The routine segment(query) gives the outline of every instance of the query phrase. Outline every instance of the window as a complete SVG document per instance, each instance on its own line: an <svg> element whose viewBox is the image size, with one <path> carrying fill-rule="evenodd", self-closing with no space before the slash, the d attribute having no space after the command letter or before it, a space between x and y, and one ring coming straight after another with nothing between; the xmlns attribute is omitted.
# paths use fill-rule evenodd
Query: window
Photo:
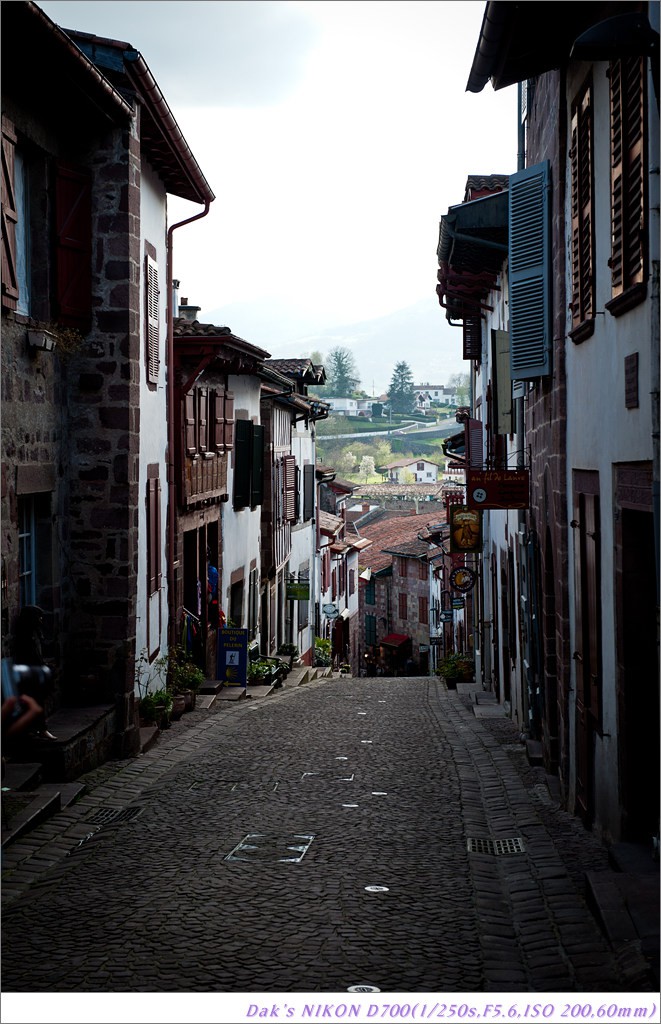
<svg viewBox="0 0 661 1024"><path fill-rule="evenodd" d="M156 385L158 382L160 359L159 286L158 267L156 261L148 254L145 258L146 294L146 350L147 380L149 384Z"/></svg>
<svg viewBox="0 0 661 1024"><path fill-rule="evenodd" d="M591 80L588 80L574 102L572 109L570 161L571 166L571 288L572 340L579 341L592 334L594 323L594 228L593 201L593 108Z"/></svg>
<svg viewBox="0 0 661 1024"><path fill-rule="evenodd" d="M424 462L418 462L416 465L416 469L419 471L423 471L425 467L425 466Z"/></svg>
<svg viewBox="0 0 661 1024"><path fill-rule="evenodd" d="M283 503L283 520L286 522L295 522L297 518L297 501L298 495L296 473L296 461L294 455L285 455L282 459Z"/></svg>
<svg viewBox="0 0 661 1024"><path fill-rule="evenodd" d="M576 647L577 701L597 726L601 728L601 656L602 634L601 593L600 506L599 475L593 471L573 471L573 508L574 516L572 521L574 550L575 590Z"/></svg>
<svg viewBox="0 0 661 1024"><path fill-rule="evenodd" d="M338 593L337 572L336 568L333 568L331 574L331 596L333 601L337 600Z"/></svg>
<svg viewBox="0 0 661 1024"><path fill-rule="evenodd" d="M511 175L509 181L509 286L510 308L511 374L512 380L527 380L549 375L551 371L550 264L550 164L546 161Z"/></svg>
<svg viewBox="0 0 661 1024"><path fill-rule="evenodd" d="M160 590L162 577L161 562L161 490L158 463L147 466L147 496L146 500L147 520L147 558L148 580L148 597Z"/></svg>
<svg viewBox="0 0 661 1024"><path fill-rule="evenodd" d="M427 597L419 596L418 599L418 615L420 624L428 625L429 621L429 603Z"/></svg>
<svg viewBox="0 0 661 1024"><path fill-rule="evenodd" d="M19 601L20 607L36 604L36 534L34 502L32 496L19 499L18 504L19 526Z"/></svg>
<svg viewBox="0 0 661 1024"><path fill-rule="evenodd" d="M612 247L609 262L612 278L612 293L614 300L633 288L637 290L627 303L611 301L607 308L614 315L624 312L644 296L646 219L645 212L645 60L641 57L630 57L613 62L609 68L610 86L611 178L611 221Z"/></svg>
<svg viewBox="0 0 661 1024"><path fill-rule="evenodd" d="M355 570L350 568L349 573L349 595L353 595L355 592Z"/></svg>
<svg viewBox="0 0 661 1024"><path fill-rule="evenodd" d="M372 579L367 582L365 589L365 603L373 606L376 602L376 594L375 581L376 580Z"/></svg>
<svg viewBox="0 0 661 1024"><path fill-rule="evenodd" d="M2 121L2 305L10 309L16 309L20 294L17 261L17 227L19 219L19 199L16 193L17 178L22 182L22 173L16 171L16 136L13 125L4 115Z"/></svg>
<svg viewBox="0 0 661 1024"><path fill-rule="evenodd" d="M248 420L237 420L235 424L234 488L233 508L237 509L247 507L254 508L262 503L263 499L264 430L263 426Z"/></svg>
<svg viewBox="0 0 661 1024"><path fill-rule="evenodd" d="M365 617L365 642L367 646L375 646L377 641L376 634L376 615L367 614Z"/></svg>
<svg viewBox="0 0 661 1024"><path fill-rule="evenodd" d="M55 230L56 318L62 324L83 330L89 330L91 319L91 298L92 294L91 261L92 244L91 231L91 177L85 169L58 162L55 173Z"/></svg>
<svg viewBox="0 0 661 1024"><path fill-rule="evenodd" d="M399 594L399 618L405 621L408 617L408 609L407 594L403 592Z"/></svg>
<svg viewBox="0 0 661 1024"><path fill-rule="evenodd" d="M257 568L251 568L249 576L248 615L248 632L251 639L255 637L257 631L258 613L259 587L259 574Z"/></svg>
<svg viewBox="0 0 661 1024"><path fill-rule="evenodd" d="M404 578L408 576L408 559L404 557L398 557L398 561L399 575Z"/></svg>
<svg viewBox="0 0 661 1024"><path fill-rule="evenodd" d="M427 580L429 577L429 568L427 563L423 561L418 561L418 578L421 580Z"/></svg>
<svg viewBox="0 0 661 1024"><path fill-rule="evenodd" d="M315 468L314 464L306 464L303 468L303 520L307 521L313 518L315 509Z"/></svg>

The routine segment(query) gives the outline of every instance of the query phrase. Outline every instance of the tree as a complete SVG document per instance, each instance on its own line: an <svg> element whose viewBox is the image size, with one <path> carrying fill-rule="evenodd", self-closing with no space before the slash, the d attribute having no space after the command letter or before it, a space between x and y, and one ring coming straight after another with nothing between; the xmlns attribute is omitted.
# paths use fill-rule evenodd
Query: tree
<svg viewBox="0 0 661 1024"><path fill-rule="evenodd" d="M469 375L466 373L454 373L448 379L448 387L452 388L457 393L457 406L467 406L469 403L468 397L469 385Z"/></svg>
<svg viewBox="0 0 661 1024"><path fill-rule="evenodd" d="M413 377L410 368L406 362L402 361L397 363L394 369L388 392L390 405L394 413L408 413L412 410L414 399Z"/></svg>
<svg viewBox="0 0 661 1024"><path fill-rule="evenodd" d="M375 474L375 462L372 456L366 455L362 457L359 467L359 472L361 477L364 477L364 482L367 483L368 479Z"/></svg>
<svg viewBox="0 0 661 1024"><path fill-rule="evenodd" d="M335 397L350 397L360 383L360 379L354 358L350 350L342 347L335 347L329 353L326 359L325 366L327 378L327 393Z"/></svg>

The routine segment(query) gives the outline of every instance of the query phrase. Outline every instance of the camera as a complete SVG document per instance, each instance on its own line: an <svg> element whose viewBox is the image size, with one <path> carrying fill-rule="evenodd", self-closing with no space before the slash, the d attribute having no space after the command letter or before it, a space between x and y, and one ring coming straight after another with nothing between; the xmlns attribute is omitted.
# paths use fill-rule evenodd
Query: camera
<svg viewBox="0 0 661 1024"><path fill-rule="evenodd" d="M11 697L20 698L22 693L29 693L33 695L42 689L46 689L51 677L51 669L46 666L31 666L23 664L14 664L11 658L3 658L2 663L2 702ZM26 710L19 698L14 706L10 718L12 722L19 718Z"/></svg>

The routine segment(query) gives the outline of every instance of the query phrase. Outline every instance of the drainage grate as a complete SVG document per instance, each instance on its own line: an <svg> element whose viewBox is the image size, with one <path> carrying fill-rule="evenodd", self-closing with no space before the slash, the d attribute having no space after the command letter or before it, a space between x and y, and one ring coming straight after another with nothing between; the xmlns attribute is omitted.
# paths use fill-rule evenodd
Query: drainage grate
<svg viewBox="0 0 661 1024"><path fill-rule="evenodd" d="M86 816L85 821L100 825L105 825L116 824L135 819L142 814L144 808L138 807L129 807L125 808L103 808L95 809Z"/></svg>
<svg viewBox="0 0 661 1024"><path fill-rule="evenodd" d="M469 838L467 841L467 849L469 853L477 853L497 856L508 855L514 855L523 853L525 849L522 838L517 837L516 838L500 839L489 839Z"/></svg>
<svg viewBox="0 0 661 1024"><path fill-rule="evenodd" d="M247 834L246 837L223 859L227 861L257 862L300 863L314 838L314 834L294 834L287 836L259 833Z"/></svg>

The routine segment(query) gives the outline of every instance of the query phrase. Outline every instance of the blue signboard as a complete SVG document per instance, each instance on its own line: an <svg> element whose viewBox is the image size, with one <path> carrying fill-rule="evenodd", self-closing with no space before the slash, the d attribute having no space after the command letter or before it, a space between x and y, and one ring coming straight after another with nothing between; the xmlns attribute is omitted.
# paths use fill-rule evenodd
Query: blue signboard
<svg viewBox="0 0 661 1024"><path fill-rule="evenodd" d="M248 640L248 629L226 627L217 630L217 670L216 677L228 686L247 686Z"/></svg>

